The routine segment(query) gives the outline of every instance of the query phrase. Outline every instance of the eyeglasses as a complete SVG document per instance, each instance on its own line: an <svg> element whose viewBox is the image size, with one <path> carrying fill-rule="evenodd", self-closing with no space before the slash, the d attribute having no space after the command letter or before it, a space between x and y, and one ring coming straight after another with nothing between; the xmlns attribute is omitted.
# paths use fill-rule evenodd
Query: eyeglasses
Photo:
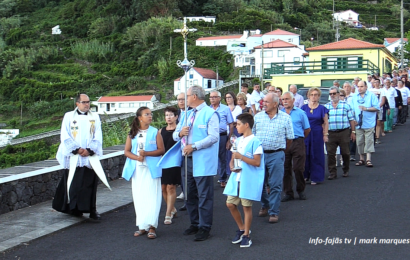
<svg viewBox="0 0 410 260"><path fill-rule="evenodd" d="M340 97L345 97L345 95L340 95Z"/></svg>
<svg viewBox="0 0 410 260"><path fill-rule="evenodd" d="M329 95L335 95L340 94L336 92L332 93L329 92Z"/></svg>
<svg viewBox="0 0 410 260"><path fill-rule="evenodd" d="M184 99L177 99L178 102L182 102L186 100Z"/></svg>
<svg viewBox="0 0 410 260"><path fill-rule="evenodd" d="M84 104L90 104L90 101L80 101L77 103Z"/></svg>
<svg viewBox="0 0 410 260"><path fill-rule="evenodd" d="M147 113L143 114L143 116L148 116L146 117L153 116L153 113Z"/></svg>
<svg viewBox="0 0 410 260"><path fill-rule="evenodd" d="M239 101L240 100L245 100L242 98L238 98L237 100Z"/></svg>
<svg viewBox="0 0 410 260"><path fill-rule="evenodd" d="M226 99L232 99L234 97L226 97Z"/></svg>

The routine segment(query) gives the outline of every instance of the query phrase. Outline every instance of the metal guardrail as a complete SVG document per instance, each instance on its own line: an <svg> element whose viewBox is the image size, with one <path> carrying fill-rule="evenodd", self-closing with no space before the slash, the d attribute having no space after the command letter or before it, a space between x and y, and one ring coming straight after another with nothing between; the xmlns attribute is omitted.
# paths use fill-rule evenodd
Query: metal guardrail
<svg viewBox="0 0 410 260"><path fill-rule="evenodd" d="M29 142L43 139L49 137L60 135L60 130L55 130L47 132L46 132L39 134L29 136L16 139L12 139L9 143L1 144L0 143L0 148L5 147L8 145L16 145ZM126 119L135 116L135 113L127 113L129 114L125 114L118 116L113 116L107 119L104 118L104 114L100 116L101 120L106 123L112 123L117 121ZM162 109L170 105L174 105L178 102L176 100L172 100L168 102L170 103L164 104L160 103L156 105L154 109L151 109L154 111ZM223 84L222 86L217 88L218 90L231 86L235 84L238 84L239 80L235 80Z"/></svg>

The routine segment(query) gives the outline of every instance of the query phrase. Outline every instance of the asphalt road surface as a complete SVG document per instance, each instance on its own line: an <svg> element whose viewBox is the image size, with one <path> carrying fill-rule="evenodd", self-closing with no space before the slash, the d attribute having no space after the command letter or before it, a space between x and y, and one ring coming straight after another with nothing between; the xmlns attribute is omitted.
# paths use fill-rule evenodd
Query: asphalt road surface
<svg viewBox="0 0 410 260"><path fill-rule="evenodd" d="M215 181L214 223L209 240L201 242L193 242L193 236L183 236L182 232L190 225L187 213L179 212L172 225L163 225L165 205L163 202L157 232L158 238L152 241L146 237L133 237L135 226L135 213L132 205L125 206L117 211L105 214L101 223L97 224L85 222L34 241L26 245L5 252L0 259L182 259L410 259L410 220L409 216L410 204L409 194L410 186L410 162L409 136L410 124L398 127L395 132L381 139L383 143L376 146L376 152L373 157L374 168L358 167L351 163L350 178L341 178L342 171L339 166L339 178L316 186L308 185L306 189L307 201L295 200L281 204L280 223L270 225L267 218L256 217L261 204L255 203L253 208L254 218L251 229L253 245L249 248L243 248L230 243L237 228L225 204L225 197ZM183 202L177 202L177 208Z"/></svg>

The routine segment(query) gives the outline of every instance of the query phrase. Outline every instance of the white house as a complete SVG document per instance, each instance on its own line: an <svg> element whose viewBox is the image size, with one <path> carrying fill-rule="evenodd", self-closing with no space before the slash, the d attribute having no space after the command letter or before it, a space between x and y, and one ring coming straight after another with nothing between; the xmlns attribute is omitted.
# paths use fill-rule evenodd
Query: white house
<svg viewBox="0 0 410 260"><path fill-rule="evenodd" d="M97 106L97 114L114 114L131 113L135 113L139 107L145 106L151 109L154 108L154 103L158 102L155 95L146 95L142 96L125 96L101 97L96 101L92 102L92 104Z"/></svg>
<svg viewBox="0 0 410 260"><path fill-rule="evenodd" d="M244 36L242 35L229 35L225 36L218 36L206 37L202 37L196 40L196 46L227 46L229 41L232 40L237 40Z"/></svg>
<svg viewBox="0 0 410 260"><path fill-rule="evenodd" d="M224 82L222 77L218 76L218 83L217 81L217 77L216 73L212 70L208 69L193 67L188 72L187 89L194 85L198 85L202 87L206 90L214 89L218 86L222 86ZM174 81L174 94L175 96L180 93L185 91L185 75Z"/></svg>
<svg viewBox="0 0 410 260"><path fill-rule="evenodd" d="M391 53L398 52L401 48L401 38L384 38L384 45ZM408 41L408 39L407 38L403 38L404 44L406 45Z"/></svg>
<svg viewBox="0 0 410 260"><path fill-rule="evenodd" d="M359 24L359 14L351 10L345 10L347 11L337 12L339 13L334 13L333 16L336 21L344 22L348 24L353 25L355 26Z"/></svg>
<svg viewBox="0 0 410 260"><path fill-rule="evenodd" d="M271 42L275 40L281 40L295 45L299 45L300 43L300 35L298 34L279 29L276 29L276 30L263 34L262 39L263 43L266 43Z"/></svg>
<svg viewBox="0 0 410 260"><path fill-rule="evenodd" d="M189 22L202 21L215 23L216 21L216 17L214 16L195 16L193 17L186 17L186 18Z"/></svg>
<svg viewBox="0 0 410 260"><path fill-rule="evenodd" d="M305 52L304 45L300 46L281 40L274 40L274 41L267 43L263 45L263 61L264 65L263 68L271 68L271 63L276 62L274 63L281 62L292 62L297 67L303 60L303 56ZM254 70L256 75L261 75L262 63L262 46L257 46L254 53L255 61Z"/></svg>

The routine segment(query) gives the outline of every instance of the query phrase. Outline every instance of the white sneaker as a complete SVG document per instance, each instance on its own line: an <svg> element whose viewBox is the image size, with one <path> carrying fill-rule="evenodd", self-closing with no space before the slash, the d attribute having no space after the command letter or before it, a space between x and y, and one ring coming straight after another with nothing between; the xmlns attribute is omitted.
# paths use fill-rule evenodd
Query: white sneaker
<svg viewBox="0 0 410 260"><path fill-rule="evenodd" d="M177 195L177 199L180 200L184 200L185 196L184 198L184 194L182 191L178 197Z"/></svg>

